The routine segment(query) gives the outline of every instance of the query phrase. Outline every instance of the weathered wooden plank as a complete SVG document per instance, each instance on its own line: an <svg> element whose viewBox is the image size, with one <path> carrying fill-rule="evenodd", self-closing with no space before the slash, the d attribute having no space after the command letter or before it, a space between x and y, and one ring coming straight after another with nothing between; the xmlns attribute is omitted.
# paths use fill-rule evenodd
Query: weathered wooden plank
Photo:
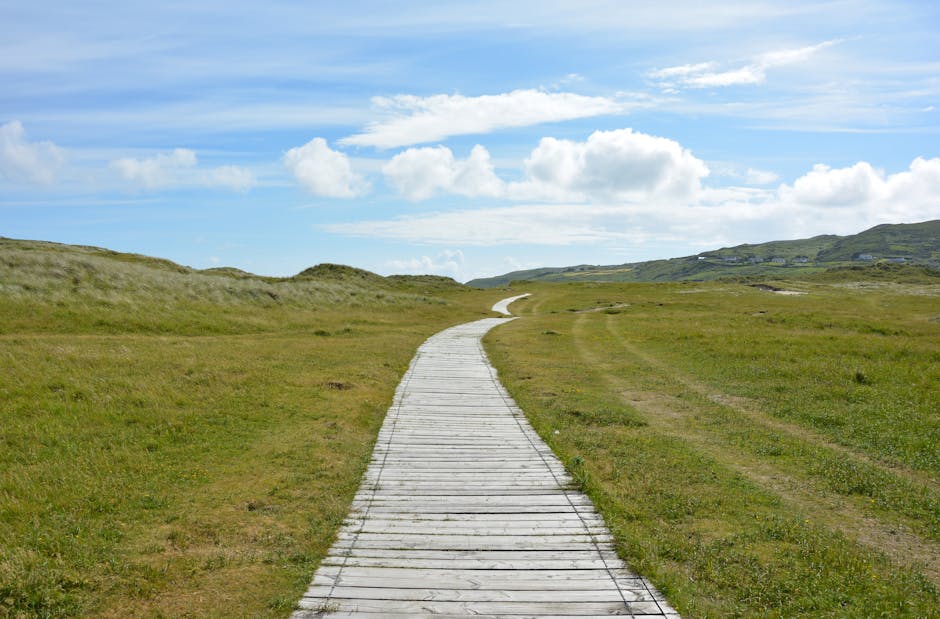
<svg viewBox="0 0 940 619"><path fill-rule="evenodd" d="M599 536L606 533L607 529L604 525L588 525L575 521L570 521L564 524L550 522L525 526L490 523L454 523L440 522L429 526L425 523L419 523L398 521L394 523L383 522L379 523L367 519L361 524L351 525L349 529L367 533L397 534L401 533L418 534L441 534L521 536L570 534L574 532L584 532Z"/></svg>
<svg viewBox="0 0 940 619"><path fill-rule="evenodd" d="M421 540L415 539L386 540L364 537L348 542L338 542L330 548L334 551L352 547L396 550L401 549L433 549L461 551L466 550L525 550L530 549L569 550L589 549L594 546L589 540L579 541L567 541L539 538L507 540L499 540L481 536L472 538L440 540L432 539Z"/></svg>
<svg viewBox="0 0 940 619"><path fill-rule="evenodd" d="M533 590L497 589L463 589L368 587L321 585L314 585L304 594L304 598L315 599L356 600L436 601L453 602L557 602L561 603L576 602L624 602L618 588L608 579L605 587L591 590L566 588L564 583L557 583L550 589Z"/></svg>
<svg viewBox="0 0 940 619"><path fill-rule="evenodd" d="M415 582L451 583L448 588L490 588L494 586L504 587L508 584L506 570L432 569L372 568L325 566L316 573L330 583L349 584L370 581L387 582L393 580ZM543 588L547 582L564 581L568 584L581 582L588 583L600 582L609 583L612 576L624 587L634 590L645 590L642 580L636 577L626 570L590 569L566 570L546 570L514 570L511 583L513 589L520 583L534 583Z"/></svg>
<svg viewBox="0 0 940 619"><path fill-rule="evenodd" d="M604 526L604 520L598 515L581 515L573 513L561 514L554 513L514 514L466 514L456 517L445 514L424 514L412 512L403 514L377 515L372 513L367 520L374 525L409 523L416 523L438 527L473 527L482 524L495 524L499 526L541 526L552 524L563 526L579 526L583 524L590 526ZM360 526L366 519L351 516L344 521L344 526Z"/></svg>
<svg viewBox="0 0 940 619"><path fill-rule="evenodd" d="M306 595L330 595L329 590L335 586L367 588L427 589L448 590L502 591L511 585L513 591L530 591L541 592L545 590L571 592L575 591L595 593L599 591L613 592L618 598L628 601L654 601L641 580L615 580L602 570L529 570L539 575L548 572L566 575L557 577L537 576L523 578L514 573L509 580L504 570L497 571L498 577L488 578L478 575L483 570L465 570L460 576L434 574L443 570L408 570L400 568L389 568L406 574L401 576L381 574L374 576L353 576L347 574L347 570L370 568L347 568L342 570L342 574L332 577L324 573L318 573ZM596 578L574 578L569 575L582 573L601 573ZM421 576L410 576L407 572L420 572ZM600 601L604 598L588 597L592 601ZM323 587L328 590L326 594L322 594ZM576 599L565 596L570 602Z"/></svg>
<svg viewBox="0 0 940 619"><path fill-rule="evenodd" d="M481 550L467 551L423 550L415 549L386 550L377 549L354 548L343 552L344 556L358 556L417 558L444 559L453 559L460 558L494 560L535 560L595 559L600 558L611 564L615 562L619 563L616 553L611 549L585 549L577 551L530 550L520 551ZM574 569L565 567L560 569Z"/></svg>
<svg viewBox="0 0 940 619"><path fill-rule="evenodd" d="M662 612L656 602L625 602L621 601L601 602L518 601L422 601L400 600L350 600L334 598L313 598L303 597L298 605L302 609L320 609L327 607L340 613L346 610L358 612L389 612L435 614L442 613L463 614L470 617L479 614L514 615L530 615L564 614L573 615L596 614L617 615L650 614Z"/></svg>
<svg viewBox="0 0 940 619"><path fill-rule="evenodd" d="M385 557L360 556L342 557L330 555L324 559L322 565L336 565L366 567L390 567L436 569L458 568L463 569L529 570L552 569L604 569L607 563L601 559L548 559L542 560L498 559L406 559L393 556Z"/></svg>
<svg viewBox="0 0 940 619"><path fill-rule="evenodd" d="M438 591L471 591L504 593L510 585L513 592L532 592L539 593L549 590L558 593L560 598L569 601L583 600L600 601L610 598L597 596L599 591L605 591L615 600L626 597L627 601L654 601L645 591L635 592L627 591L608 576L596 579L545 580L541 579L520 580L514 576L508 581L505 575L499 581L477 584L472 578L460 579L427 577L421 582L407 578L380 577L376 578L352 578L343 576L337 579L331 579L325 576L316 575L306 595L329 596L333 587L345 587L351 592L348 597L360 597L355 589L399 589L403 591L428 589ZM521 596L505 597L491 596L490 598L437 594L436 597L421 596L414 598L399 596L391 599L457 599L461 600L510 599L525 599ZM372 591L368 591L362 597L370 600Z"/></svg>
<svg viewBox="0 0 940 619"><path fill-rule="evenodd" d="M341 617L349 619L376 619L380 617L384 619L465 619L470 616L464 613L457 614L445 613L426 613L418 612L398 613L382 612L378 613L350 611L333 611L328 614L332 617ZM543 614L533 615L510 615L511 619L606 619L610 617L609 613L598 615L594 614L590 615L581 614L577 615L547 615ZM297 610L294 615L295 619L318 619L326 615L317 611ZM651 617L669 619L680 619L679 614L669 613L662 614L658 613L651 615L636 614L632 616L639 618ZM479 614L473 614L473 619L507 619L507 615Z"/></svg>

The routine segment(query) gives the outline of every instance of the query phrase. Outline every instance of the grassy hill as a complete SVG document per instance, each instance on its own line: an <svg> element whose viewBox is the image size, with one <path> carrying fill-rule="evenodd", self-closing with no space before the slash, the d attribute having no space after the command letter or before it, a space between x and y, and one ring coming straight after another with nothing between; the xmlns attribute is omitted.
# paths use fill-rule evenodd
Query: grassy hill
<svg viewBox="0 0 940 619"><path fill-rule="evenodd" d="M819 252L818 259L822 261L843 261L856 259L860 254L867 254L879 258L895 257L920 262L932 261L936 264L940 259L940 219L917 224L880 225L855 235L837 239L830 247Z"/></svg>
<svg viewBox="0 0 940 619"><path fill-rule="evenodd" d="M705 281L728 277L764 276L781 277L820 272L831 268L888 261L928 265L940 268L940 219L916 224L880 225L852 236L821 235L808 239L769 242L760 244L746 244L679 258L605 266L582 265L557 268L542 268L508 273L501 276L471 280L467 285L486 288L504 285L512 281L555 281L653 282L676 281Z"/></svg>

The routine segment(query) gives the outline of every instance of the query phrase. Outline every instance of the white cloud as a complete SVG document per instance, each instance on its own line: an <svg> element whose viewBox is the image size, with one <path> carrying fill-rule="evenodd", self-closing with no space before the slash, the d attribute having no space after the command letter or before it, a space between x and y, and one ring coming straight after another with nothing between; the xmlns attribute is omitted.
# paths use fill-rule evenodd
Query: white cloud
<svg viewBox="0 0 940 619"><path fill-rule="evenodd" d="M451 150L443 146L418 148L410 148L392 158L383 168L383 172L390 183L397 189L399 193L412 200L420 200L429 198L439 191L468 196L484 196L493 197L501 195L504 191L504 183L496 176L488 151L482 146L476 144L467 160L456 160Z"/></svg>
<svg viewBox="0 0 940 619"><path fill-rule="evenodd" d="M527 199L537 198L560 200L645 200L662 198L679 199L691 199L700 190L702 178L709 174L707 166L675 141L626 129L610 131L595 131L583 143L544 137L523 164L527 180L511 185L510 190L515 196Z"/></svg>
<svg viewBox="0 0 940 619"><path fill-rule="evenodd" d="M581 204L573 205L547 205L542 204L470 209L398 217L390 220L379 220L323 225L327 231L358 237L393 239L409 242L454 245L493 246L511 244L563 245L598 242L623 237L621 233L597 225L594 221L598 212L610 211L612 207L594 207Z"/></svg>
<svg viewBox="0 0 940 619"><path fill-rule="evenodd" d="M317 137L302 146L290 149L283 157L284 164L299 182L315 195L342 198L352 198L368 192L370 186L362 177L354 172L347 156L344 153L330 149L325 139Z"/></svg>
<svg viewBox="0 0 940 619"><path fill-rule="evenodd" d="M583 143L547 137L542 139L523 164L524 180L507 183L497 177L487 149L477 144L467 159L457 160L450 149L444 146L411 148L394 157L382 168L387 180L402 195L413 200L427 199L438 193L456 194L477 197L503 197L521 201L537 200L583 202L590 201L670 199L690 199L700 190L702 178L709 174L707 166L675 141L625 129L610 131L595 131Z"/></svg>
<svg viewBox="0 0 940 619"><path fill-rule="evenodd" d="M756 169L752 168L748 168L745 174L745 183L749 185L767 185L775 182L779 180L779 175L773 172Z"/></svg>
<svg viewBox="0 0 940 619"><path fill-rule="evenodd" d="M240 166L228 165L215 168L207 172L205 176L205 184L209 186L220 187L225 187L240 192L246 192L256 185L256 180L254 174L249 170Z"/></svg>
<svg viewBox="0 0 940 619"><path fill-rule="evenodd" d="M766 74L764 68L754 65L749 65L738 69L721 72L707 72L697 75L685 76L682 81L687 86L703 88L712 87L722 87L736 85L758 84L766 81Z"/></svg>
<svg viewBox="0 0 940 619"><path fill-rule="evenodd" d="M896 223L931 219L940 216L940 158L926 159L919 157L912 161L907 171L886 175L884 171L876 169L867 162L859 162L850 167L835 169L818 163L809 173L795 180L792 186L785 184L780 187L778 193L783 202L804 207L815 207L817 211L825 209L847 211L870 221L879 220Z"/></svg>
<svg viewBox="0 0 940 619"><path fill-rule="evenodd" d="M470 246L591 244L625 250L669 244L682 244L703 249L745 242L806 237L824 233L849 234L882 223L916 222L940 217L940 158L916 158L906 171L887 175L864 162L840 170L819 165L791 185L781 184L776 190L747 187L703 188L697 195L683 199L663 197L657 199L615 204L533 204L458 210L325 226L326 230L338 234L421 243Z"/></svg>
<svg viewBox="0 0 940 619"><path fill-rule="evenodd" d="M54 183L58 170L64 165L65 159L63 150L50 141L36 142L27 142L25 130L19 120L0 125L0 174L11 181L44 184Z"/></svg>
<svg viewBox="0 0 940 619"><path fill-rule="evenodd" d="M662 81L660 86L667 89L673 89L678 86L698 88L723 87L737 85L759 84L766 81L768 69L806 61L821 50L841 42L837 40L830 40L815 45L774 51L762 54L746 65L738 68L722 71L716 71L717 63L709 62L682 65L649 71L648 76Z"/></svg>
<svg viewBox="0 0 940 619"><path fill-rule="evenodd" d="M849 168L833 169L823 164L818 164L813 167L812 171L796 180L792 188L785 185L781 187L781 195L797 203L826 206L842 206L854 204L864 204L886 190L883 172L875 170L868 162L859 162Z"/></svg>
<svg viewBox="0 0 940 619"><path fill-rule="evenodd" d="M162 153L150 158L141 159L131 158L121 158L111 162L112 167L126 180L132 183L137 184L147 189L155 189L172 185L179 183L179 172L184 169L197 167L197 158L195 152L188 149L178 148L170 153Z"/></svg>
<svg viewBox="0 0 940 619"><path fill-rule="evenodd" d="M807 61L819 51L840 43L840 40L830 40L815 45L776 51L765 53L759 56L755 64L763 68L769 68Z"/></svg>
<svg viewBox="0 0 940 619"><path fill-rule="evenodd" d="M531 89L524 89L501 94L472 97L442 94L423 97L408 95L373 98L375 107L390 114L390 118L367 125L363 132L344 138L339 142L345 145L372 146L380 148L392 148L442 140L450 136L488 133L495 130L605 115L622 113L627 110L627 104L603 97L594 97L562 92L552 93Z"/></svg>
<svg viewBox="0 0 940 619"><path fill-rule="evenodd" d="M249 169L238 166L229 165L203 170L198 170L198 159L196 153L190 149L178 148L170 152L157 154L151 157L141 158L120 158L111 161L111 166L126 181L148 190L178 187L221 187L241 192L249 191L256 183L254 175Z"/></svg>
<svg viewBox="0 0 940 619"><path fill-rule="evenodd" d="M658 79L665 79L679 77L683 77L692 74L700 74L711 70L718 65L714 62L710 61L701 63L681 65L662 69L654 70L648 72L648 76Z"/></svg>
<svg viewBox="0 0 940 619"><path fill-rule="evenodd" d="M459 250L444 250L434 257L424 256L417 258L405 260L394 260L386 262L386 266L397 274L436 274L459 278L462 274L464 263L464 254Z"/></svg>

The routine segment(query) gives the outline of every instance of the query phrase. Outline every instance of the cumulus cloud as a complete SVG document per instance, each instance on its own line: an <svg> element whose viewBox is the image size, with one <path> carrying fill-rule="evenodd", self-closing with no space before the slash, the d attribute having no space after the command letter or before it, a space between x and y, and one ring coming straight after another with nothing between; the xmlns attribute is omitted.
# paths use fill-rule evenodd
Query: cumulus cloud
<svg viewBox="0 0 940 619"><path fill-rule="evenodd" d="M132 158L121 158L111 162L112 167L126 180L148 189L154 189L177 184L179 177L178 173L182 170L197 167L197 158L195 152L184 148L178 148L169 153L162 153L153 157L140 159Z"/></svg>
<svg viewBox="0 0 940 619"><path fill-rule="evenodd" d="M459 250L445 250L432 257L426 256L405 260L393 260L386 263L387 267L400 274L433 274L444 275L459 278L462 273L464 262L464 254Z"/></svg>
<svg viewBox="0 0 940 619"><path fill-rule="evenodd" d="M882 223L914 222L937 218L940 213L940 158L916 158L905 171L888 175L865 162L837 170L820 164L791 184L782 184L776 188L736 187L704 188L696 195L684 200L666 198L622 203L545 203L456 210L405 216L386 220L359 221L325 226L328 231L344 235L446 245L487 246L522 244L552 245L593 244L625 248L656 244L682 243L703 249L758 240L798 238L827 233L848 234Z"/></svg>
<svg viewBox="0 0 940 619"><path fill-rule="evenodd" d="M834 169L819 163L807 174L797 179L792 186L785 184L778 189L779 198L786 203L823 209L851 211L857 215L871 219L880 218L897 221L914 221L936 217L940 211L940 158L926 159L919 157L914 159L906 171L890 174L875 168L867 162L859 162L850 167Z"/></svg>
<svg viewBox="0 0 940 619"><path fill-rule="evenodd" d="M387 179L405 198L423 200L442 193L479 197L504 197L515 200L536 200L581 202L610 200L689 199L699 191L702 179L709 174L707 166L675 141L626 129L594 132L583 142L544 137L523 163L523 180L508 183L497 177L487 149L477 144L466 160L455 159L451 150L443 146L411 148L393 157L382 169Z"/></svg>
<svg viewBox="0 0 940 619"><path fill-rule="evenodd" d="M362 177L354 172L348 157L344 153L331 149L325 139L317 137L302 146L290 149L283 157L283 163L299 182L315 195L342 198L351 198L362 195L369 191L369 185Z"/></svg>
<svg viewBox="0 0 940 619"><path fill-rule="evenodd" d="M13 121L0 126L0 174L11 181L44 184L54 183L58 171L64 165L65 159L63 150L50 141L34 142L27 141L25 129L19 121Z"/></svg>
<svg viewBox="0 0 940 619"><path fill-rule="evenodd" d="M823 164L818 164L813 167L812 171L797 179L792 188L784 185L781 189L781 194L793 202L824 206L839 206L863 204L883 193L887 189L883 172L875 170L868 162L859 162L849 168L833 169Z"/></svg>
<svg viewBox="0 0 940 619"><path fill-rule="evenodd" d="M758 84L766 81L768 69L806 61L823 49L839 43L837 39L810 46L773 51L759 55L746 65L728 70L718 70L718 63L708 62L682 65L649 71L647 75L652 78L661 81L660 86L670 89L680 86L695 88L707 88L740 85Z"/></svg>
<svg viewBox="0 0 940 619"><path fill-rule="evenodd" d="M708 166L675 141L626 129L608 131L595 131L584 143L544 137L523 164L527 180L512 185L511 192L522 199L538 198L560 200L644 200L664 198L680 200L693 198L701 186L701 179L709 174Z"/></svg>
<svg viewBox="0 0 940 619"><path fill-rule="evenodd" d="M420 200L430 198L438 192L451 193L467 196L482 196L493 197L501 195L504 191L504 183L496 176L489 152L482 146L476 145L466 160L457 160L450 149L444 146L417 148L410 148L392 158L383 168L386 178L398 191L402 195L413 200Z"/></svg>
<svg viewBox="0 0 940 619"><path fill-rule="evenodd" d="M494 130L620 113L627 109L627 104L609 98L587 96L563 92L547 92L531 89L523 89L500 94L471 97L445 94L422 97L407 95L373 98L373 105L391 116L387 119L369 124L362 132L342 139L340 144L390 148L443 140L449 136L488 133Z"/></svg>

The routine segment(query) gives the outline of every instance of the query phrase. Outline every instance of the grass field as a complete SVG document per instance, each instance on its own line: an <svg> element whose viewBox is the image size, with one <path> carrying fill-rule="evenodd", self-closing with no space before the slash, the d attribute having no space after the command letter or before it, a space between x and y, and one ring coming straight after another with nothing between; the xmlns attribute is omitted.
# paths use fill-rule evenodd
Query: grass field
<svg viewBox="0 0 940 619"><path fill-rule="evenodd" d="M864 273L849 271L791 282L770 282L776 287L806 294L786 296L738 283L523 285L535 295L512 306L523 318L490 333L485 343L505 385L604 514L625 560L660 586L684 617L940 617L940 335L940 279L921 271L904 272L909 283L895 283L879 272L868 282Z"/></svg>
<svg viewBox="0 0 940 619"><path fill-rule="evenodd" d="M277 280L223 272L194 272L163 261L87 249L4 241L0 249L0 617L283 617L289 614L339 527L368 461L374 440L398 381L419 343L441 328L484 316L503 292L472 291L437 278L381 278L349 269L324 268L297 279Z"/></svg>
<svg viewBox="0 0 940 619"><path fill-rule="evenodd" d="M287 617L344 518L398 380L417 346L434 331L487 315L494 300L529 290L535 296L512 305L525 318L493 330L486 343L503 381L604 514L625 560L660 586L685 617L932 617L940 614L940 285L928 272L899 268L829 273L772 286L806 293L788 296L733 282L698 284L527 284L512 290L473 291L439 278L385 278L343 267L322 266L289 279L260 278L232 270L200 272L148 257L0 239L0 617Z"/></svg>

